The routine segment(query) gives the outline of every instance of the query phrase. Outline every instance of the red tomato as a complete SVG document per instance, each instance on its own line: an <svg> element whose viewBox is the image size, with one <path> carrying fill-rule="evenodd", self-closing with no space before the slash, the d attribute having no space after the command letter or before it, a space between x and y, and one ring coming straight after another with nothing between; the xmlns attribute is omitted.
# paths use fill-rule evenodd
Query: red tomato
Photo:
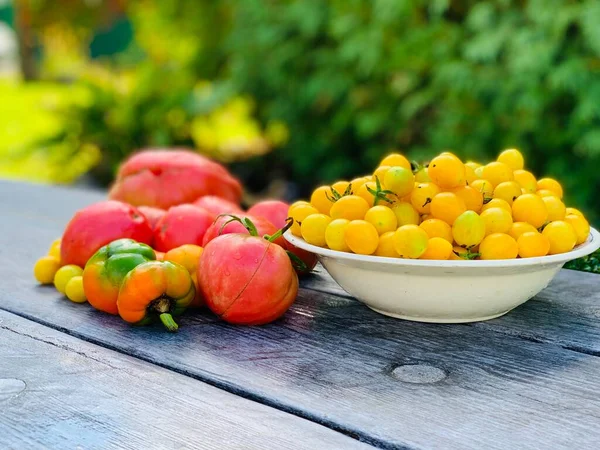
<svg viewBox="0 0 600 450"><path fill-rule="evenodd" d="M90 257L101 247L117 239L124 238L130 238L142 243L152 245L152 231L147 219L133 206L117 201L103 201L88 206L78 211L68 223L61 240L61 261L62 265L74 264L83 268Z"/></svg>
<svg viewBox="0 0 600 450"><path fill-rule="evenodd" d="M196 200L193 204L201 207L210 212L216 215L225 214L243 214L242 208L237 204L226 199L216 196L203 196Z"/></svg>
<svg viewBox="0 0 600 450"><path fill-rule="evenodd" d="M206 232L211 226L214 220L214 215L202 208L188 204L171 207L166 214L156 225L154 229L154 248L159 251L165 252L185 244L190 244L201 245Z"/></svg>
<svg viewBox="0 0 600 450"><path fill-rule="evenodd" d="M248 210L248 214L262 217L268 220L278 229L280 229L286 226L286 220L288 216L289 206L287 203L276 200L268 200L257 203Z"/></svg>
<svg viewBox="0 0 600 450"><path fill-rule="evenodd" d="M109 193L109 198L124 201L133 205L146 205L166 209L172 206L192 202L202 196L209 195L216 195L234 202L239 202L242 194L242 188L240 182L230 174L225 167L192 151L181 149L148 149L134 154L125 161L120 167L114 184Z"/></svg>
<svg viewBox="0 0 600 450"><path fill-rule="evenodd" d="M222 319L232 324L249 325L257 325L269 323L282 316L295 300L298 290L298 278L284 249L260 237L234 233L220 236L208 243L201 256L197 274L199 285L205 298L207 306Z"/></svg>
<svg viewBox="0 0 600 450"><path fill-rule="evenodd" d="M137 209L146 217L151 228L154 228L156 224L166 213L166 211L162 209L148 206L139 206Z"/></svg>

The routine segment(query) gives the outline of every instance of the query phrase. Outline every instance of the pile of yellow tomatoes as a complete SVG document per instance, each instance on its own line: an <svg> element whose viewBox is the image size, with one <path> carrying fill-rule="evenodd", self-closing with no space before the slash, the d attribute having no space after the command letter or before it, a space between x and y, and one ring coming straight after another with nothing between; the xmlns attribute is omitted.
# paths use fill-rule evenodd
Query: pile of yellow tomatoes
<svg viewBox="0 0 600 450"><path fill-rule="evenodd" d="M319 186L311 195L310 202L300 201L290 206L289 215L294 221L291 232L310 244L342 252L398 258L446 260L451 259L505 259L535 257L568 252L588 238L590 227L582 212L564 205L562 187L556 180L549 178L538 179L524 168L524 158L517 149L507 149L500 153L497 160L484 165L473 162L463 163L455 154L444 152L432 159L426 167L415 167L401 154L391 154L384 158L373 174L348 181L339 181L330 186Z"/></svg>

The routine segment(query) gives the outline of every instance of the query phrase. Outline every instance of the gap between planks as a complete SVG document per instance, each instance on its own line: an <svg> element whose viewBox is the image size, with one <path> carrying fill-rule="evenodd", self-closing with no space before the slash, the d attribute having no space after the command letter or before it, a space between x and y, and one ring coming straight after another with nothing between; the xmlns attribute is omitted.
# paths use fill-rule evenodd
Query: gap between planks
<svg viewBox="0 0 600 450"><path fill-rule="evenodd" d="M322 419L299 408L294 408L268 397L245 391L233 384L218 379L218 375L212 378L177 368L168 365L143 356L128 353L116 346L93 339L69 329L42 320L28 314L6 309L0 305L1 310L46 327L76 338L88 343L149 363L167 370L193 379L240 397L278 410L312 422L345 435L360 442L385 450L411 450L411 447L389 443L384 440L373 437L361 431L342 426L332 421Z"/></svg>

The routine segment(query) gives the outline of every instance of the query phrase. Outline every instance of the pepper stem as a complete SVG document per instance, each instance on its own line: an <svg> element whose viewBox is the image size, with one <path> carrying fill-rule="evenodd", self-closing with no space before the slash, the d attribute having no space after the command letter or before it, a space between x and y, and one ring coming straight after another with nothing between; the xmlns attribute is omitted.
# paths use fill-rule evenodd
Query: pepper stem
<svg viewBox="0 0 600 450"><path fill-rule="evenodd" d="M170 313L162 313L158 316L165 327L166 327L169 332L175 332L178 330L178 326L175 322L173 318Z"/></svg>

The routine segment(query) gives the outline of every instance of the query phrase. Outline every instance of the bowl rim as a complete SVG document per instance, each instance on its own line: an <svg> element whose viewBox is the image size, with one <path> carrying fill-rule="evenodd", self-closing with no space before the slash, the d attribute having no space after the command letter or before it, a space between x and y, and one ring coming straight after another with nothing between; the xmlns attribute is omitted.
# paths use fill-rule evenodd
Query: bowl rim
<svg viewBox="0 0 600 450"><path fill-rule="evenodd" d="M489 268L534 266L552 264L562 264L589 254L600 248L600 234L595 228L590 228L590 233L587 240L569 252L560 254L537 257L500 260L428 260L395 258L367 255L361 255L333 250L316 246L309 244L299 237L293 235L289 230L284 234L284 238L294 246L320 256L334 259L391 266L436 267L445 268Z"/></svg>

